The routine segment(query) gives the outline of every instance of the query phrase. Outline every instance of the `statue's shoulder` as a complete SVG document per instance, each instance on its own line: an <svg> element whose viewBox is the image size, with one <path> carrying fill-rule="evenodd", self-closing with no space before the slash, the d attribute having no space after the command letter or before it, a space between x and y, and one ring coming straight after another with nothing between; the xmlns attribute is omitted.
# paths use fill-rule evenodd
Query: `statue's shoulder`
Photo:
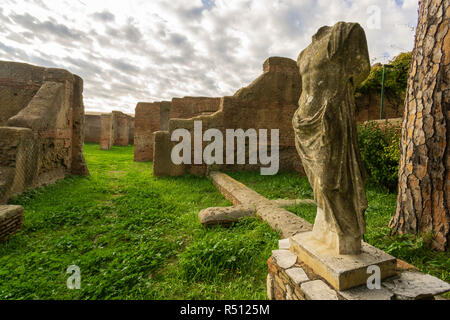
<svg viewBox="0 0 450 320"><path fill-rule="evenodd" d="M345 22L338 22L333 26L329 40L328 45L328 54L330 59L338 55L341 50L346 47L353 41L359 41L360 37L363 36L365 37L365 33L364 30L359 23Z"/></svg>
<svg viewBox="0 0 450 320"><path fill-rule="evenodd" d="M298 56L297 61L297 65L300 66L300 64L305 54L305 51L309 48L304 48L306 49L302 50Z"/></svg>

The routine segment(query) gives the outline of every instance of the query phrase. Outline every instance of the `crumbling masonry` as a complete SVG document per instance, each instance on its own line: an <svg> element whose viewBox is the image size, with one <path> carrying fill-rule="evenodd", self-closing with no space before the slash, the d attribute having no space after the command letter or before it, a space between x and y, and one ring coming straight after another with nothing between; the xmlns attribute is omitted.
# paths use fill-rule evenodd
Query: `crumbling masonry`
<svg viewBox="0 0 450 320"><path fill-rule="evenodd" d="M137 104L135 112L135 149L134 160L140 162L153 161L153 133L157 131L167 131L169 128L169 120L177 118L184 119L202 115L209 115L219 110L220 102L220 98L196 97L187 97L183 98L174 98L171 102L167 101L151 103L147 103L141 102Z"/></svg>
<svg viewBox="0 0 450 320"><path fill-rule="evenodd" d="M296 61L287 58L273 57L265 61L263 67L263 74L247 87L240 89L234 96L221 98L218 112L208 115L202 115L187 119L170 119L169 124L169 130L156 132L155 139L153 166L155 176L175 176L187 173L205 175L208 170L206 165L174 165L171 160L171 150L175 143L171 142L171 135L174 130L181 128L188 129L193 135L194 121L199 120L203 122L203 131L213 128L221 130L225 136L225 129L268 129L279 129L279 135L280 169L285 170L296 169L301 171L301 164L295 148L294 133L292 126L292 118L295 111L298 107L298 102L301 91L300 84L300 77ZM254 170L259 169L260 165L239 165L214 165L215 170L222 168L228 170ZM270 151L270 142L267 147Z"/></svg>
<svg viewBox="0 0 450 320"><path fill-rule="evenodd" d="M0 203L6 203L11 197L21 194L27 189L54 182L65 177L66 174L83 175L89 175L83 154L84 128L83 80L79 77L61 69L50 69L19 63L0 61Z"/></svg>
<svg viewBox="0 0 450 320"><path fill-rule="evenodd" d="M112 113L106 113L100 115L100 149L105 150L109 150L113 146L127 146L134 143L134 118L131 116L126 114L119 111L112 111Z"/></svg>

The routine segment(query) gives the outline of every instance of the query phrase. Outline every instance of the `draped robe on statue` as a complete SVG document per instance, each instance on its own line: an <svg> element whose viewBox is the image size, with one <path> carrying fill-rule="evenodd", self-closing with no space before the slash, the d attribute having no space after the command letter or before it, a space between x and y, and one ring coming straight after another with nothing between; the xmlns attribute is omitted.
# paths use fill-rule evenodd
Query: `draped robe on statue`
<svg viewBox="0 0 450 320"><path fill-rule="evenodd" d="M364 213L367 207L367 201L365 191L365 174L359 151L356 128L354 95L355 89L368 75L370 70L370 63L365 33L359 24L339 22L333 27L322 27L313 37L313 42L299 55L298 63L302 80L302 92L299 102L299 108L294 115L293 122L296 139L296 146L313 191L318 209L312 235L332 249L337 254L359 254L361 247L361 243L365 230L365 220Z"/></svg>

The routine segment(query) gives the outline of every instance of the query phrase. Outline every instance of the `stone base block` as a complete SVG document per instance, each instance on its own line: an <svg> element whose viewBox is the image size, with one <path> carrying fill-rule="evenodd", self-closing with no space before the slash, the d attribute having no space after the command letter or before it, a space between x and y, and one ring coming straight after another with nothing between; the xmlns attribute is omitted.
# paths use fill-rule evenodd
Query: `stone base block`
<svg viewBox="0 0 450 320"><path fill-rule="evenodd" d="M19 206L7 205L0 205L0 241L4 240L9 236L17 232L23 226L24 218L24 211L23 207Z"/></svg>
<svg viewBox="0 0 450 320"><path fill-rule="evenodd" d="M313 270L313 272L326 280L331 286L340 291L346 290L366 284L368 279L373 273L372 271L368 273L369 266L379 266L381 273L381 279L383 279L396 275L396 258L366 243L363 243L361 253L357 255L336 255L328 248L319 241L313 238L311 232L300 233L290 238L290 250L298 256L299 260Z"/></svg>
<svg viewBox="0 0 450 320"><path fill-rule="evenodd" d="M307 266L299 261L296 255L289 250L284 250L280 248L280 250L274 250L272 255L268 260L267 294L269 300L406 300L440 300L443 293L450 291L450 285L444 281L434 277L420 273L412 266L400 260L397 261L396 269L398 276L391 277L381 282L380 287L370 289L365 285L359 286L348 290L342 291L335 290L326 280L316 274Z"/></svg>

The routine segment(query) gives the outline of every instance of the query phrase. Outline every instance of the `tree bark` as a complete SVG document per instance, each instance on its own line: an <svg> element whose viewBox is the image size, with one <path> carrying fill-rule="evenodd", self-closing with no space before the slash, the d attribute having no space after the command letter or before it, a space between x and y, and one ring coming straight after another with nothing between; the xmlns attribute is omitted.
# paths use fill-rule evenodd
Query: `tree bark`
<svg viewBox="0 0 450 320"><path fill-rule="evenodd" d="M433 233L432 247L443 251L448 249L450 240L450 215L449 211L450 195L450 161L449 157L450 125L450 0L424 0L419 2L419 18L405 102L405 111L403 119L399 173L399 183L397 207L396 212L390 223L393 234L412 233L416 234Z"/></svg>

